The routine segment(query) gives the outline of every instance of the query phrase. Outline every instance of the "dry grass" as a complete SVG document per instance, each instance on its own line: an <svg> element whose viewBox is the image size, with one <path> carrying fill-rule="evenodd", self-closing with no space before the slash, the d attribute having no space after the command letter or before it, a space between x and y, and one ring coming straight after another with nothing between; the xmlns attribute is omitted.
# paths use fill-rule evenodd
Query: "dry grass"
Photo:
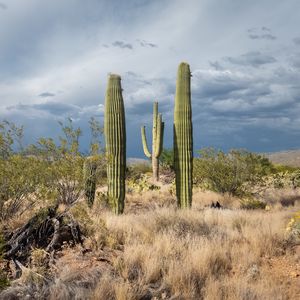
<svg viewBox="0 0 300 300"><path fill-rule="evenodd" d="M226 207L235 207L238 200L225 198L213 193L195 192L193 210L176 210L175 199L165 190L130 196L125 214L117 217L106 211L88 211L91 236L86 239L85 246L91 249L89 253L82 255L79 249L64 249L55 263L56 268L46 283L41 286L33 285L15 285L6 292L5 296L9 299L9 293L16 296L16 291L23 297L39 298L56 299L116 299L120 300L135 299L234 299L298 299L300 295L300 276L299 256L294 253L295 242L290 240L286 232L286 227L295 207L276 209L268 211L260 210L246 211L235 209L216 210L203 207L218 199Z"/></svg>

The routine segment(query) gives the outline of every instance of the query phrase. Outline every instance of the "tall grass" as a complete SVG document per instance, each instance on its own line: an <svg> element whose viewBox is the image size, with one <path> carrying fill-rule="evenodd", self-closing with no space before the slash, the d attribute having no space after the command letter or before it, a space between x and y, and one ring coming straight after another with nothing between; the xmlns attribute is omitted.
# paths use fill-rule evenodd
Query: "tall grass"
<svg viewBox="0 0 300 300"><path fill-rule="evenodd" d="M85 240L85 247L91 250L86 254L81 254L79 249L64 249L55 263L56 269L46 282L39 286L33 284L21 285L15 284L3 294L8 299L17 292L23 297L29 296L50 299L116 299L120 300L131 299L183 299L297 299L300 288L297 290L297 279L285 273L279 268L272 272L271 267L275 260L284 261L290 269L296 268L298 262L288 238L286 228L293 209L284 208L269 211L259 210L250 211L233 209L201 209L200 200L196 200L192 210L177 210L169 199L165 208L161 205L163 192L155 191L152 196L147 194L147 198L158 199L156 204L148 207L145 198L140 199L140 206L146 205L147 209L141 209L139 214L129 209L127 213L121 216L116 216L107 211L97 212L88 210L89 230L92 234ZM138 198L132 200L134 204L138 202Z"/></svg>

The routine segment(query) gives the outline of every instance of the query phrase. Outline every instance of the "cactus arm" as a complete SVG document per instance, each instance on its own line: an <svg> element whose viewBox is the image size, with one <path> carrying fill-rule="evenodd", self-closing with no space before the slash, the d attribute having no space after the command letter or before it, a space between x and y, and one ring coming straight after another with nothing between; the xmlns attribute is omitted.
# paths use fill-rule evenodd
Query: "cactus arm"
<svg viewBox="0 0 300 300"><path fill-rule="evenodd" d="M155 158L156 147L157 139L157 135L158 117L158 102L154 102L153 105L153 120L152 137L152 153Z"/></svg>
<svg viewBox="0 0 300 300"><path fill-rule="evenodd" d="M147 143L146 133L145 126L142 126L141 129L142 142L143 146L144 153L146 156L147 157L151 159L152 156L149 150Z"/></svg>

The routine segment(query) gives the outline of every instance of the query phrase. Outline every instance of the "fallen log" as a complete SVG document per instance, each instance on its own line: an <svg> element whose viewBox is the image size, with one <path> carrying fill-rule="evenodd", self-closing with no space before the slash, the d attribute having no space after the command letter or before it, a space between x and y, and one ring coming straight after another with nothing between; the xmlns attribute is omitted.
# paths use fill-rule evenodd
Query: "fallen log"
<svg viewBox="0 0 300 300"><path fill-rule="evenodd" d="M4 246L4 251L3 258L9 260L17 260L25 264L27 263L32 249L37 248L45 249L48 252L52 252L60 249L63 244L66 243L73 245L78 244L82 245L83 241L79 225L72 215L68 211L61 213L57 213L57 206L49 208L40 211L35 215L25 224L10 235L10 237Z"/></svg>

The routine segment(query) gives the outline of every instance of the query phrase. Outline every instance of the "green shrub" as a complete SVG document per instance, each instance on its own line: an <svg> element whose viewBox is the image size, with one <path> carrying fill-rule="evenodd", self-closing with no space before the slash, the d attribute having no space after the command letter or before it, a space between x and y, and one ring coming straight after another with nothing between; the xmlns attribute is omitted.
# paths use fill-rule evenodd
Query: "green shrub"
<svg viewBox="0 0 300 300"><path fill-rule="evenodd" d="M10 285L10 283L5 273L1 270L0 271L0 291L4 290L4 289Z"/></svg>
<svg viewBox="0 0 300 300"><path fill-rule="evenodd" d="M89 209L86 202L79 202L77 203L71 207L70 212L71 214L74 218L79 224L83 234L86 236L89 236L93 234L94 232L93 222L89 215L88 211Z"/></svg>
<svg viewBox="0 0 300 300"><path fill-rule="evenodd" d="M173 149L163 149L163 150L160 157L160 163L162 167L167 169L174 170L174 153Z"/></svg>
<svg viewBox="0 0 300 300"><path fill-rule="evenodd" d="M2 258L3 250L5 242L3 236L0 231L0 291L4 289L10 285L9 281L5 272L1 270L2 266L2 261L1 263Z"/></svg>
<svg viewBox="0 0 300 300"><path fill-rule="evenodd" d="M150 163L146 162L141 162L139 163L135 163L128 166L127 172L126 176L128 180L132 180L135 181L141 178L146 174L151 174L152 172L152 168Z"/></svg>
<svg viewBox="0 0 300 300"><path fill-rule="evenodd" d="M194 183L203 188L224 194L226 193L233 196L243 197L251 195L251 188L260 182L263 177L271 173L273 169L273 166L269 160L260 155L241 150L231 150L228 154L212 148L204 149L199 152L200 157L194 159Z"/></svg>
<svg viewBox="0 0 300 300"><path fill-rule="evenodd" d="M128 180L127 185L129 191L132 191L140 193L146 191L155 190L159 190L160 188L160 187L150 182L149 183L149 178L146 174L142 174L139 178L135 179Z"/></svg>

